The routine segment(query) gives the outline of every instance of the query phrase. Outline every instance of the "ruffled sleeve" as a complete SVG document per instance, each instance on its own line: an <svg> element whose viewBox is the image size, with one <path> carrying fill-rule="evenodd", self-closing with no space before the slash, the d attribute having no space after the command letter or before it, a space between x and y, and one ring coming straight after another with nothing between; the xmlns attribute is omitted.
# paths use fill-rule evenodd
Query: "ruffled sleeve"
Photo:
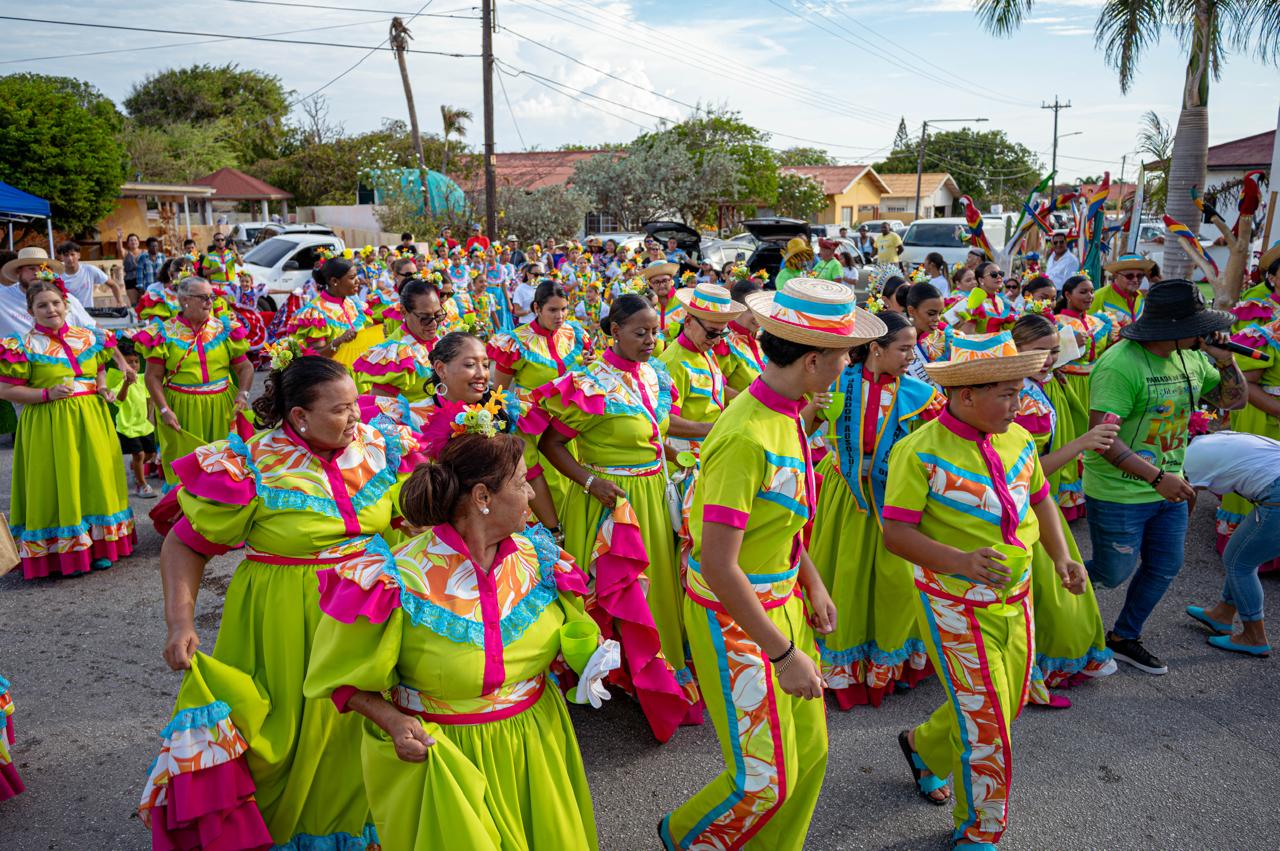
<svg viewBox="0 0 1280 851"><path fill-rule="evenodd" d="M139 299L135 309L139 317L144 320L158 320L163 321L173 316L175 312L172 307L166 300L163 285L157 283L151 285Z"/></svg>
<svg viewBox="0 0 1280 851"><path fill-rule="evenodd" d="M201 446L196 452L178 459L172 465L181 485L177 493L177 500L182 516L173 527L172 533L193 550L209 556L218 555L242 546L252 527L259 503L256 490L256 480L248 465L245 445L237 437Z"/></svg>
<svg viewBox="0 0 1280 851"><path fill-rule="evenodd" d="M114 364L114 355L118 345L116 336L113 331L93 327L92 332L99 350L96 356L94 365L98 368L104 368Z"/></svg>
<svg viewBox="0 0 1280 851"><path fill-rule="evenodd" d="M371 347L353 363L357 382L363 391L376 387L394 391L400 395L418 387L422 383L417 375L415 358L410 347L401 341L392 339Z"/></svg>
<svg viewBox="0 0 1280 851"><path fill-rule="evenodd" d="M286 333L296 339L304 354L313 355L321 348L327 345L331 339L336 338L340 333L336 326L330 325L324 312L313 304L307 304L300 309L291 317Z"/></svg>
<svg viewBox="0 0 1280 851"><path fill-rule="evenodd" d="M506 375L513 375L517 372L519 363L523 358L519 343L512 333L502 333L491 339L487 345L488 355L498 371Z"/></svg>
<svg viewBox="0 0 1280 851"><path fill-rule="evenodd" d="M381 538L375 538L364 556L319 573L320 607L324 615L317 627L303 693L310 698L330 697L339 711L346 711L349 699L359 691L383 692L398 682L396 667L400 657L403 625L403 609L400 605L400 587L394 565L394 557Z"/></svg>
<svg viewBox="0 0 1280 851"><path fill-rule="evenodd" d="M144 361L164 364L167 356L167 344L163 329L163 319L153 319L152 321L134 334L133 341L138 354Z"/></svg>
<svg viewBox="0 0 1280 851"><path fill-rule="evenodd" d="M246 361L249 348L249 340L248 329L238 319L232 311L222 318L227 333L226 347L227 346L230 363L234 365Z"/></svg>
<svg viewBox="0 0 1280 851"><path fill-rule="evenodd" d="M24 385L28 383L30 376L30 363L22 342L18 337L7 337L0 341L0 382L15 385Z"/></svg>
<svg viewBox="0 0 1280 851"><path fill-rule="evenodd" d="M570 372L532 391L532 400L551 420L551 427L571 438L590 428L605 413L606 391L588 373Z"/></svg>

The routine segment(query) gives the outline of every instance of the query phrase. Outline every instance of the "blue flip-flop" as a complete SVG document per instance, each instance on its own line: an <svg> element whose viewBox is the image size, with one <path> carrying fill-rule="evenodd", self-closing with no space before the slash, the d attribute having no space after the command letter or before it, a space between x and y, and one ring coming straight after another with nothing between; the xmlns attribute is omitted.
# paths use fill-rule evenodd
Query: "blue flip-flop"
<svg viewBox="0 0 1280 851"><path fill-rule="evenodd" d="M1232 623L1225 624L1218 622L1207 616L1206 611L1204 607L1189 605L1185 610L1188 615L1219 635L1225 635L1229 636L1233 630Z"/></svg>
<svg viewBox="0 0 1280 851"><path fill-rule="evenodd" d="M1216 635L1207 637L1207 642L1218 649L1245 654L1261 658L1269 656L1270 645L1244 645L1234 643L1232 635Z"/></svg>

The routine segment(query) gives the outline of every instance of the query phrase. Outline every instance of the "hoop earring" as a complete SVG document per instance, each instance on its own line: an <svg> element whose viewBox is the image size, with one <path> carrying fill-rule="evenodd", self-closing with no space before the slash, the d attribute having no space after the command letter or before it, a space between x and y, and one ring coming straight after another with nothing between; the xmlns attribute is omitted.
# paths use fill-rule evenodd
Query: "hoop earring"
<svg viewBox="0 0 1280 851"><path fill-rule="evenodd" d="M447 386L442 382L437 382L437 395L444 396L448 396L448 390Z"/></svg>

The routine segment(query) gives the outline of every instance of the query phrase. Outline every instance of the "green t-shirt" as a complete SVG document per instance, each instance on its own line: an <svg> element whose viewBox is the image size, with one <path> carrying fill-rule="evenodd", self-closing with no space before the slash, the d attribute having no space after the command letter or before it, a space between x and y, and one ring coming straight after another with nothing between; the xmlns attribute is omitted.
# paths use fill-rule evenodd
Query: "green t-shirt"
<svg viewBox="0 0 1280 851"><path fill-rule="evenodd" d="M784 265L779 271L775 279L775 290L781 291L785 282L794 277L805 277L807 273L803 270L794 270Z"/></svg>
<svg viewBox="0 0 1280 851"><path fill-rule="evenodd" d="M1168 473L1181 475L1188 438L1189 420L1203 394L1211 391L1220 383L1220 375L1208 356L1198 351L1175 352L1168 359L1152 354L1135 341L1122 340L1100 356L1090 377L1090 410L1116 414L1122 421L1119 438L1144 459ZM1084 457L1084 489L1087 496L1105 501L1133 504L1156 502L1163 498L1146 481L1121 471L1096 452L1085 452Z"/></svg>
<svg viewBox="0 0 1280 851"><path fill-rule="evenodd" d="M150 434L155 430L147 415L147 393L141 381L135 381L123 398L118 399L115 422L117 432L126 437L138 437ZM114 371L107 385L118 394L124 382L124 374Z"/></svg>
<svg viewBox="0 0 1280 851"><path fill-rule="evenodd" d="M810 277L820 279L834 281L839 280L843 275L843 269L840 263L834 258L825 262L819 258L816 262L814 268L810 273Z"/></svg>

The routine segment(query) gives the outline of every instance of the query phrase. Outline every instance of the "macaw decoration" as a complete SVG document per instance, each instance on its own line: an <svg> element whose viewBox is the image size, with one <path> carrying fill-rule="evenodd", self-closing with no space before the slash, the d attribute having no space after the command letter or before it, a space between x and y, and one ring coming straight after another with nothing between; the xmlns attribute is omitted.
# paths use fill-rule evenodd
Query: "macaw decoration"
<svg viewBox="0 0 1280 851"><path fill-rule="evenodd" d="M965 229L969 241L972 246L982 251L987 260L995 260L995 255L990 243L983 230L983 224L980 211L969 195L963 195L960 199L965 220L966 220Z"/></svg>
<svg viewBox="0 0 1280 851"><path fill-rule="evenodd" d="M1103 244L1105 224L1104 213L1104 205L1110 193L1110 175L1108 171L1087 198L1077 195L1078 224L1080 251L1083 272L1093 280L1102 280L1102 260L1105 249Z"/></svg>
<svg viewBox="0 0 1280 851"><path fill-rule="evenodd" d="M1020 236L1024 234L1028 228L1024 227L1028 216L1035 218L1036 214L1033 208L1038 196L1048 192L1056 175L1056 172L1049 172L1029 193L1022 205L1022 213L1012 229L1012 233ZM1005 244L1009 246L1015 244L1015 240L1008 240Z"/></svg>
<svg viewBox="0 0 1280 851"><path fill-rule="evenodd" d="M1191 259L1193 263L1205 273L1207 279L1212 282L1220 276L1219 267L1205 251L1197 235L1185 225L1169 216L1164 214L1163 220L1169 234L1175 238Z"/></svg>
<svg viewBox="0 0 1280 851"><path fill-rule="evenodd" d="M1229 252L1225 270L1221 272L1211 260L1204 262L1207 258L1197 239L1190 240L1174 231L1173 225L1183 226L1165 216L1166 226L1178 239L1194 264L1204 272L1215 292L1215 306L1224 309L1231 309L1238 299L1249 266L1250 254L1249 246L1253 236L1253 219L1261 203L1261 183L1267 181L1266 172L1252 169L1243 176L1237 206L1238 217L1234 227L1228 228L1225 221L1212 204L1205 199L1197 187L1191 188L1191 196L1196 206L1204 215L1206 221L1216 226Z"/></svg>

